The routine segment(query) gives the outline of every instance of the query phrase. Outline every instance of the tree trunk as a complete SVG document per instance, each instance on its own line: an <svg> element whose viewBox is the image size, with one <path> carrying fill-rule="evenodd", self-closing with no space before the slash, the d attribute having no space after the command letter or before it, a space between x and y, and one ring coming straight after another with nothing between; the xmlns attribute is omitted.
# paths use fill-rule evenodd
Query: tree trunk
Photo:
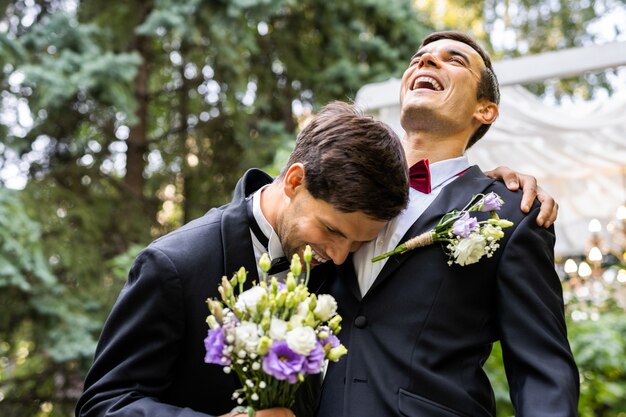
<svg viewBox="0 0 626 417"><path fill-rule="evenodd" d="M137 108L136 115L138 122L130 128L129 135L127 141L127 154L126 173L124 181L131 194L138 199L142 199L145 180L143 175L146 163L145 154L148 150L147 129L148 103L148 80L149 78L147 52L148 38L141 36L137 36L135 43L135 49L143 58L138 70L134 83L134 93L137 103Z"/></svg>

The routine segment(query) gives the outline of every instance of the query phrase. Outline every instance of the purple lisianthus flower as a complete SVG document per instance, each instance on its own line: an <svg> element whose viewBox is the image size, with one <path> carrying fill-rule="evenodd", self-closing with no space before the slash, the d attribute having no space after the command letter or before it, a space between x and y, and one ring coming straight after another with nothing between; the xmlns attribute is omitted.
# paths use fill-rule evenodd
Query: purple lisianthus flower
<svg viewBox="0 0 626 417"><path fill-rule="evenodd" d="M315 347L311 352L305 359L303 365L303 372L306 374L316 374L321 372L325 359L325 352L321 344L317 343Z"/></svg>
<svg viewBox="0 0 626 417"><path fill-rule="evenodd" d="M499 196L495 192L491 192L484 197L482 206L481 211L485 212L492 211L496 211L500 209L502 205L502 201Z"/></svg>
<svg viewBox="0 0 626 417"><path fill-rule="evenodd" d="M205 363L211 363L224 366L227 366L231 364L231 360L223 353L225 345L225 336L223 328L217 328L208 330L208 336L204 340L206 354L204 359Z"/></svg>
<svg viewBox="0 0 626 417"><path fill-rule="evenodd" d="M467 238L473 230L479 227L477 220L473 217L469 217L469 213L465 212L453 225L452 232L457 236L463 238Z"/></svg>
<svg viewBox="0 0 626 417"><path fill-rule="evenodd" d="M262 367L265 373L274 377L279 380L286 380L292 384L296 383L298 380L298 375L302 370L305 359L305 357L296 353L289 348L286 342L282 341L275 341L272 346L264 357Z"/></svg>

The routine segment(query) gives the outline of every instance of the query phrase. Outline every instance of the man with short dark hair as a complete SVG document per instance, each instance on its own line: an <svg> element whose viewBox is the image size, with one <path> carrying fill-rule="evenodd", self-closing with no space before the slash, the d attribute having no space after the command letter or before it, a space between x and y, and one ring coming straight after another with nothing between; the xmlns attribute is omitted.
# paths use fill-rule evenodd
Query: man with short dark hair
<svg viewBox="0 0 626 417"><path fill-rule="evenodd" d="M498 84L488 56L472 38L459 32L440 32L427 37L411 60L401 80L401 123L406 133L403 142L412 182L408 208L384 228L376 239L366 244L338 269L338 277L328 281L322 291L336 296L344 325L340 338L350 352L343 360L329 365L317 414L321 417L392 416L433 417L454 416L495 417L495 398L488 379L482 368L496 340L501 342L511 398L518 417L576 417L579 390L578 373L567 339L561 284L554 268L554 229L538 226L539 206L534 204L528 215L519 210L522 196L484 175L476 165L471 168L464 154L466 149L481 138L498 116ZM494 254L470 265L448 264L449 258L441 244L431 244L373 264L372 257L390 251L410 238L431 230L447 212L462 209L475 195L496 192L505 203L498 214L514 223L504 234ZM485 220L489 213L483 213L479 220Z"/></svg>
<svg viewBox="0 0 626 417"><path fill-rule="evenodd" d="M408 195L408 180L404 154L398 137L387 125L362 114L350 105L336 102L323 108L298 135L294 151L281 175L276 180L259 170L249 170L238 183L231 203L209 211L206 215L155 241L138 256L129 274L129 278L104 326L93 365L86 379L85 390L76 407L76 415L84 417L106 416L191 417L226 414L236 406L231 394L239 386L236 376L225 374L220 366L203 363L206 332L207 298L219 297L218 286L222 276L230 276L242 266L249 271L251 281L258 280L257 263L262 253L268 252L271 258L301 254L307 243L314 250L314 266L330 258L338 265L364 242L374 239L383 226L406 206ZM257 412L258 417L291 417L292 410L277 408Z"/></svg>

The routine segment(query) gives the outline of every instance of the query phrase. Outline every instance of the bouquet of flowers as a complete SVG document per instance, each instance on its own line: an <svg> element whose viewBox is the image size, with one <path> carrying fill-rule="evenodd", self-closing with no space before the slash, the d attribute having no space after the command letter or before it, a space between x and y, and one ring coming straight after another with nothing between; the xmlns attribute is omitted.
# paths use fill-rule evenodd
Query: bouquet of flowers
<svg viewBox="0 0 626 417"><path fill-rule="evenodd" d="M205 362L221 365L226 373L235 372L243 386L232 394L240 406L232 411L245 412L252 417L256 410L275 407L292 407L295 399L295 392L307 375L321 373L327 360L336 361L348 352L335 335L340 331L341 317L336 313L337 305L333 296L309 294L307 287L313 250L307 245L303 255L306 269L305 276L301 279L302 267L299 255L293 255L290 270L284 283L280 282L274 277L268 279L267 272L270 266L269 257L265 253L258 263L264 274L259 283L244 291L247 272L242 267L230 280L224 276L218 289L222 300L207 299L210 313L206 320L209 328L205 344L206 351Z"/></svg>
<svg viewBox="0 0 626 417"><path fill-rule="evenodd" d="M504 236L502 229L512 226L513 223L505 219L500 219L497 212L504 202L495 192L474 195L468 204L460 211L454 210L444 215L434 229L419 235L403 243L390 252L372 258L372 262L376 262L396 254L400 254L413 249L430 245L436 242L445 242L444 249L449 257L448 265L456 263L462 266L478 262L484 256L491 257L499 247L498 241ZM479 221L470 215L471 212L490 212L492 217L487 220Z"/></svg>

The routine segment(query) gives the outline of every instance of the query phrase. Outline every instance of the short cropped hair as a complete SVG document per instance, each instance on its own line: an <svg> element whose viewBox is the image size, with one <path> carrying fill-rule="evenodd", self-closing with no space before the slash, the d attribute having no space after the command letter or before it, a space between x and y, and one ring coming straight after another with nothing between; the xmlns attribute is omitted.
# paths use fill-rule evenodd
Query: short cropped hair
<svg viewBox="0 0 626 417"><path fill-rule="evenodd" d="M496 76L488 53L478 44L476 40L466 33L455 31L443 31L432 33L425 38L419 48L420 49L430 43L443 39L447 39L465 43L477 52L481 57L485 63L485 67L482 71L477 90L477 100L486 99L494 103L499 104L500 98L499 84ZM474 133L470 138L467 148L471 147L475 143L486 134L492 124L482 124Z"/></svg>
<svg viewBox="0 0 626 417"><path fill-rule="evenodd" d="M280 176L284 178L287 168L295 163L302 163L304 167L306 188L311 195L332 205L336 210L347 213L363 212L373 219L386 221L396 217L408 204L408 175L404 152L397 134L386 124L364 114L353 105L336 101L323 107L298 134L294 150Z"/></svg>

